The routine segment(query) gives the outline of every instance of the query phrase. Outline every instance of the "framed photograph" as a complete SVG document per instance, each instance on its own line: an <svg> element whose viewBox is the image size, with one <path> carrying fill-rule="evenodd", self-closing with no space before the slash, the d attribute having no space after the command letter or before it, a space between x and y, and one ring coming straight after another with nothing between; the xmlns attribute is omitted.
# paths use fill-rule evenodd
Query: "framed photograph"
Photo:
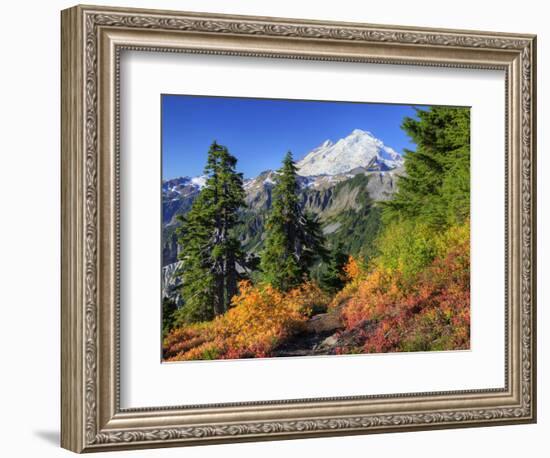
<svg viewBox="0 0 550 458"><path fill-rule="evenodd" d="M83 6L62 11L62 447L81 452L536 422L536 329L535 36L514 34Z"/></svg>

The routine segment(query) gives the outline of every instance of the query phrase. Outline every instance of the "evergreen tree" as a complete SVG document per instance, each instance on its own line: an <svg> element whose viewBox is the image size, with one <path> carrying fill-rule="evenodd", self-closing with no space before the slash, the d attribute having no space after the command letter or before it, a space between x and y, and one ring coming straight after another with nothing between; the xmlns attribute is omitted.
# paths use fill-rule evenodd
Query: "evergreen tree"
<svg viewBox="0 0 550 458"><path fill-rule="evenodd" d="M302 211L298 194L297 170L290 152L284 158L282 167L278 172L277 182L273 190L273 201L271 211L266 222L266 236L264 249L261 255L261 265L263 280L284 292L300 283L307 277L310 268L319 256L325 257L324 238L317 218L312 215Z"/></svg>
<svg viewBox="0 0 550 458"><path fill-rule="evenodd" d="M224 313L230 307L231 298L237 293L237 283L240 277L238 266L244 267L247 261L233 230L238 220L238 209L244 205L244 194L242 174L236 172L237 159L228 152L227 148L214 142L210 148L204 173L207 177L205 185L194 202L192 208L185 216L180 218L181 226L179 230L181 251L179 256L183 263L182 269L182 296L185 304L178 313L178 320L188 322L210 320L215 316Z"/></svg>
<svg viewBox="0 0 550 458"><path fill-rule="evenodd" d="M163 338L171 331L174 326L175 322L174 314L177 310L176 303L172 300L168 298L164 297L162 301L162 326Z"/></svg>
<svg viewBox="0 0 550 458"><path fill-rule="evenodd" d="M404 119L402 127L417 146L416 151L406 151L405 160L405 176L399 178L398 191L392 200L385 204L384 216L386 221L397 219L416 219L434 228L463 222L469 215L470 175L470 110L464 108L444 107L431 107L427 110L417 110L417 119L408 117Z"/></svg>
<svg viewBox="0 0 550 458"><path fill-rule="evenodd" d="M331 251L323 274L322 274L320 283L323 289L330 293L335 293L343 288L345 284L344 271L344 267L348 261L349 255L344 252L342 243L338 243Z"/></svg>
<svg viewBox="0 0 550 458"><path fill-rule="evenodd" d="M417 118L404 118L402 127L416 144L416 151L407 151L404 163L406 174L398 179L398 190L391 201L382 203L383 211L382 217L385 226L376 242L378 253L377 264L385 269L398 270L404 275L403 279L412 279L432 262L441 250L441 244L437 242L439 235L452 226L460 226L467 222L470 212L470 110L466 108L444 107L431 107L426 110L417 110Z"/></svg>

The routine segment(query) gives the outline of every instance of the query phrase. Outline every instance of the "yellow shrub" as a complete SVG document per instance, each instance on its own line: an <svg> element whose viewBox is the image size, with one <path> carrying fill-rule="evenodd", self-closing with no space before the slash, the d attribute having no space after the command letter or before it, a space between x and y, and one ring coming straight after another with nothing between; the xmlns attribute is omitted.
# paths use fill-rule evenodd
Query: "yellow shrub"
<svg viewBox="0 0 550 458"><path fill-rule="evenodd" d="M169 360L210 359L224 359L268 356L278 343L297 332L309 317L312 309L320 304L327 305L328 297L314 282L308 282L285 293L281 292L269 285L253 286L248 280L239 284L239 293L232 299L232 309L210 322L187 326L175 330L167 336L164 342L165 357Z"/></svg>

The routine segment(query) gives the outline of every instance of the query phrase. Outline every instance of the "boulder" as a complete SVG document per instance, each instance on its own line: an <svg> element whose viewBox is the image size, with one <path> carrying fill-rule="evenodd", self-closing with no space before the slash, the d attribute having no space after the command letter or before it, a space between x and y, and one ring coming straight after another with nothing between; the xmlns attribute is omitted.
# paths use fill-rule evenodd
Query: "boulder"
<svg viewBox="0 0 550 458"><path fill-rule="evenodd" d="M327 313L323 313L313 316L306 324L306 332L313 333L323 333L331 331L335 331L343 327L338 313L329 312Z"/></svg>

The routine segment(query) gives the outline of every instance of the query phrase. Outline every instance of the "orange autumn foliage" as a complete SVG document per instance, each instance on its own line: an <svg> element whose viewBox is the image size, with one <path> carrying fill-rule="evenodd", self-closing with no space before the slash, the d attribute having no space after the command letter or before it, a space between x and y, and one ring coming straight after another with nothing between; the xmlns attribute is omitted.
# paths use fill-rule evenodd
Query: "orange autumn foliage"
<svg viewBox="0 0 550 458"><path fill-rule="evenodd" d="M303 330L306 321L314 314L329 307L332 313L338 313L344 328L337 333L339 343L334 350L335 354L407 351L427 351L468 349L470 344L470 252L469 223L438 234L433 239L435 258L419 271L413 274L407 269L391 268L374 259L367 268L351 255L341 273L348 283L331 299L313 282L308 282L285 293L281 292L269 285L255 286L246 281L239 284L239 294L232 299L232 308L212 321L184 326L174 330L164 340L164 356L167 361L267 357L272 356L275 349Z"/></svg>
<svg viewBox="0 0 550 458"><path fill-rule="evenodd" d="M232 299L232 308L210 322L188 325L172 331L164 340L164 356L169 361L204 359L226 359L270 356L270 352L282 341L299 331L310 315L313 308L328 302L328 298L314 282L308 282L285 293L279 291L269 285L253 286L249 281L242 281L239 286L239 294Z"/></svg>
<svg viewBox="0 0 550 458"><path fill-rule="evenodd" d="M348 282L352 282L357 280L361 277L364 272L362 268L356 259L351 255L349 255L347 263L343 266L344 274L344 279Z"/></svg>
<svg viewBox="0 0 550 458"><path fill-rule="evenodd" d="M343 272L342 277L346 282L344 288L335 294L329 305L329 309L333 309L341 305L355 293L362 279L364 279L367 273L362 264L354 257L350 255L347 262L343 267Z"/></svg>

